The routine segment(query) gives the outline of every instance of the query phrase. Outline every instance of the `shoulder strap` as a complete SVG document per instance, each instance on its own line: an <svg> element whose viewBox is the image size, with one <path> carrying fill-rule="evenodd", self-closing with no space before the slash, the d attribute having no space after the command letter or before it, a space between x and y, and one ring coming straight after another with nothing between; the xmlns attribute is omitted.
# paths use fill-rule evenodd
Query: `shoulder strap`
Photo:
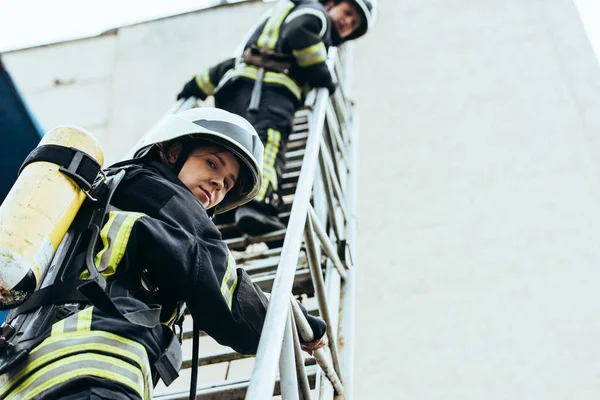
<svg viewBox="0 0 600 400"><path fill-rule="evenodd" d="M97 175L101 168L99 163L93 158L86 153L75 148L49 144L36 147L27 157L21 166L19 171L19 175L27 165L34 162L43 161L53 163L59 165L59 171L65 174L79 185L82 190L90 190Z"/></svg>

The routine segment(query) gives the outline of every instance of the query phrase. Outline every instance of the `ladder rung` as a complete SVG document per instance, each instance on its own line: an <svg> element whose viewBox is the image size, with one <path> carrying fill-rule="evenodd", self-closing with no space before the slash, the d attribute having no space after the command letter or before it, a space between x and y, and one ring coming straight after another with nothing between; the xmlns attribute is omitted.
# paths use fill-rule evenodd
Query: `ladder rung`
<svg viewBox="0 0 600 400"><path fill-rule="evenodd" d="M249 380L236 380L234 381L225 381L220 384L207 386L197 389L196 396L196 400L244 400L247 389L249 385ZM159 400L187 400L189 397L189 390L180 389L171 393L155 394L154 399ZM310 388L314 389L316 378L317 366L311 365L306 368L307 375L309 382ZM274 395L281 395L278 378L275 383L274 391ZM307 363L311 358L307 359Z"/></svg>

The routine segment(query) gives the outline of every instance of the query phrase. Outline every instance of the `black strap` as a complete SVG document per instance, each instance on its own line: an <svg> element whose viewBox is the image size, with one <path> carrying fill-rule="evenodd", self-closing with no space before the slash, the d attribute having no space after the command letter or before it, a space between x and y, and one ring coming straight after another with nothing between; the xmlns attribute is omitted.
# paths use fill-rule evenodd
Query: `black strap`
<svg viewBox="0 0 600 400"><path fill-rule="evenodd" d="M81 293L76 288L81 285L81 281L67 281L63 282L57 282L51 285L33 292L31 296L20 306L10 311L10 320L21 314L27 313L42 306L54 304L76 303L81 302L89 302L89 300Z"/></svg>
<svg viewBox="0 0 600 400"><path fill-rule="evenodd" d="M179 376L178 372L182 365L181 346L176 336L170 328L164 326L164 331L167 337L168 344L166 348L155 363L154 366L160 377L166 386L168 386Z"/></svg>
<svg viewBox="0 0 600 400"><path fill-rule="evenodd" d="M199 350L199 343L200 331L199 326L195 318L193 321L193 338L192 361L192 366L190 386L190 392L189 399L192 400L196 399L197 384L198 372Z"/></svg>
<svg viewBox="0 0 600 400"><path fill-rule="evenodd" d="M96 308L111 316L119 318L123 318L133 324L148 328L152 328L156 326L160 323L160 317L161 307L157 305L149 305L150 308L131 312L124 313L120 311L106 292L95 280L87 280L77 288L88 300Z"/></svg>
<svg viewBox="0 0 600 400"><path fill-rule="evenodd" d="M49 144L36 147L27 157L20 168L19 175L25 167L31 163L41 161L50 162L60 166L59 171L66 175L76 183L82 190L88 190L92 187L93 183L101 168L99 163L93 158L86 153L75 148Z"/></svg>

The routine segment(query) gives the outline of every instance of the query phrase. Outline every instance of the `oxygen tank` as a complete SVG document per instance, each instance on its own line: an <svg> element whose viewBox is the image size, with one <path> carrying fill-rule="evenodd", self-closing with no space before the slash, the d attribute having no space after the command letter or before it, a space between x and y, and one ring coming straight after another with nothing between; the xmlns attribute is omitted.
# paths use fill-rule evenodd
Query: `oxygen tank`
<svg viewBox="0 0 600 400"><path fill-rule="evenodd" d="M36 161L27 165L21 172L18 178L0 207L0 309L14 308L23 303L38 286L59 245L86 197L85 193L75 182L59 171L59 165L44 161ZM78 127L72 126L59 126L46 133L38 145L55 145L74 148L86 153L102 166L104 157L99 144L92 134Z"/></svg>

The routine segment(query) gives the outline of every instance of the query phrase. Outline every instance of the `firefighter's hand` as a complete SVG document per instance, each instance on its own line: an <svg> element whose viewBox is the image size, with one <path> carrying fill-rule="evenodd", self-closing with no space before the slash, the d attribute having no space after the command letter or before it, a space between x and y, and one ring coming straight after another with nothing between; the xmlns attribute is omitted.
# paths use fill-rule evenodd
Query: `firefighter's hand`
<svg viewBox="0 0 600 400"><path fill-rule="evenodd" d="M188 82L187 82L181 91L177 96L177 100L191 98L189 97L204 98L203 94L201 90L198 86L196 82L196 77L195 77Z"/></svg>
<svg viewBox="0 0 600 400"><path fill-rule="evenodd" d="M301 343L301 348L309 354L312 355L314 351L318 350L326 345L326 337L324 336L319 339L308 343Z"/></svg>
<svg viewBox="0 0 600 400"><path fill-rule="evenodd" d="M337 86L336 84L332 82L331 84L327 86L328 91L330 96L334 94L336 90Z"/></svg>

